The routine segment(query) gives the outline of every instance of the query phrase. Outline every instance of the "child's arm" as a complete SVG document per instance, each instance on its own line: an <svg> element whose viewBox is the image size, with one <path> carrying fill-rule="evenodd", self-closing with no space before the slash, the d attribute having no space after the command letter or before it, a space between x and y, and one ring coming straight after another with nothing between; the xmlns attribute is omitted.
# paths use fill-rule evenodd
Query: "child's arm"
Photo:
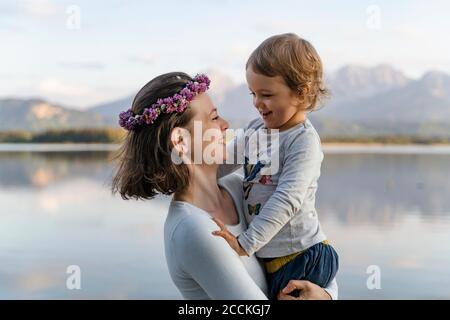
<svg viewBox="0 0 450 320"><path fill-rule="evenodd" d="M214 235L219 236L225 239L233 250L240 256L247 256L247 254L242 248L237 240L237 238L228 230L226 226L221 220L217 218L213 218L213 221L219 226L220 230L214 231L211 233Z"/></svg>
<svg viewBox="0 0 450 320"><path fill-rule="evenodd" d="M315 178L316 180L320 174L320 167L323 156L319 138L312 132L306 132L296 137L287 145L283 161L283 169L279 177L278 185L274 193L265 204L258 215L252 221L246 231L240 234L238 238L226 236L222 233L215 234L224 238L240 255L252 255L270 241L293 216L294 214L298 212L303 203L309 187Z"/></svg>
<svg viewBox="0 0 450 320"><path fill-rule="evenodd" d="M252 221L246 231L239 235L238 240L241 246L249 256L257 251L270 241L290 220L299 210L303 204L306 195L313 181L319 177L320 173L320 167L323 156L319 139L314 132L310 132L306 131L294 137L286 146L284 159L281 160L283 164L282 171L279 177L278 185L275 191Z"/></svg>

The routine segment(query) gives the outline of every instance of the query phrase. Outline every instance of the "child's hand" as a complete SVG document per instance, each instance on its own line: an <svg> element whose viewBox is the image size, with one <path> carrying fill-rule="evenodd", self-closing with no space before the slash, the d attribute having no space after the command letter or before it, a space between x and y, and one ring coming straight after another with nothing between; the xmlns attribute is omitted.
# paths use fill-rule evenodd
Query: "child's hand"
<svg viewBox="0 0 450 320"><path fill-rule="evenodd" d="M228 230L225 225L222 221L216 218L213 218L213 221L219 226L221 230L212 232L213 235L220 236L225 239L232 248L237 252L239 256L248 256L248 255L245 251L240 245L236 237L229 231Z"/></svg>

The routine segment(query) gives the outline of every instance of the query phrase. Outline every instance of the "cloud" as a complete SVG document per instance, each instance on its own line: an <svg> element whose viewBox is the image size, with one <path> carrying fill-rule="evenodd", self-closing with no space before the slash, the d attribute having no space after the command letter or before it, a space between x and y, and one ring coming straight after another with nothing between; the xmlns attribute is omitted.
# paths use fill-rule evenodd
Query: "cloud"
<svg viewBox="0 0 450 320"><path fill-rule="evenodd" d="M99 80L104 78L97 78L96 75L104 76L101 72L94 75L90 75L89 79L77 81L66 78L60 78L55 76L51 77L42 78L33 82L33 84L27 87L23 87L18 91L17 96L23 96L23 92L27 92L27 96L36 96L45 98L46 100L61 104L65 106L77 109L83 109L90 106L102 103L111 100L121 98L129 93L129 88L121 85L113 85L109 84L105 85L107 81Z"/></svg>
<svg viewBox="0 0 450 320"><path fill-rule="evenodd" d="M29 19L47 20L54 19L65 13L64 7L49 0L19 0L8 2L0 3L0 29L3 31L7 31L15 33L19 33L28 30L27 23Z"/></svg>
<svg viewBox="0 0 450 320"><path fill-rule="evenodd" d="M129 62L147 65L150 65L155 64L155 63L157 60L156 56L152 55L134 55L132 56L128 56L127 59Z"/></svg>
<svg viewBox="0 0 450 320"><path fill-rule="evenodd" d="M92 93L92 89L82 86L65 83L56 79L48 78L43 80L39 83L37 87L37 91L44 95L50 95L48 96L57 95L63 95L69 97L81 97L88 96Z"/></svg>
<svg viewBox="0 0 450 320"><path fill-rule="evenodd" d="M242 61L247 59L255 48L255 47L247 43L233 43L230 48L229 51L230 56L231 56L236 60Z"/></svg>
<svg viewBox="0 0 450 320"><path fill-rule="evenodd" d="M289 30L298 29L300 25L299 21L282 20L278 21L258 21L254 23L253 23L252 27L255 31L264 33L268 33L275 34L280 32L287 32L284 30Z"/></svg>
<svg viewBox="0 0 450 320"><path fill-rule="evenodd" d="M4 17L8 17L17 14L18 10L17 6L16 6L11 3L0 3L0 18Z"/></svg>
<svg viewBox="0 0 450 320"><path fill-rule="evenodd" d="M21 27L16 19L19 13L19 9L17 5L10 2L2 3L0 1L0 30L4 32L7 31L16 33L19 32L23 31L23 27Z"/></svg>
<svg viewBox="0 0 450 320"><path fill-rule="evenodd" d="M63 62L59 63L60 66L65 68L76 69L87 69L91 70L98 69L103 69L107 66L105 64L98 62L92 61L94 62Z"/></svg>
<svg viewBox="0 0 450 320"><path fill-rule="evenodd" d="M62 7L49 0L20 0L18 4L20 12L28 16L39 17L49 17L54 16L63 12L64 12Z"/></svg>
<svg viewBox="0 0 450 320"><path fill-rule="evenodd" d="M429 35L429 31L422 28L419 27L421 26L414 25L410 23L403 23L395 25L392 29L392 32L396 33L396 34L399 38L403 38L405 37L409 39L419 40L420 39L424 39L428 37Z"/></svg>

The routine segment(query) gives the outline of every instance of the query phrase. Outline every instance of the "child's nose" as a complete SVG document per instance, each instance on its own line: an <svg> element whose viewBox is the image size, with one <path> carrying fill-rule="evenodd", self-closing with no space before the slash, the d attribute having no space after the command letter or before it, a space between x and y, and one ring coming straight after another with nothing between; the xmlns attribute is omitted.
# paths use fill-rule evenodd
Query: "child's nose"
<svg viewBox="0 0 450 320"><path fill-rule="evenodd" d="M254 101L254 105L257 109L261 109L259 108L263 107L263 103L261 99L257 97L255 97L253 103Z"/></svg>

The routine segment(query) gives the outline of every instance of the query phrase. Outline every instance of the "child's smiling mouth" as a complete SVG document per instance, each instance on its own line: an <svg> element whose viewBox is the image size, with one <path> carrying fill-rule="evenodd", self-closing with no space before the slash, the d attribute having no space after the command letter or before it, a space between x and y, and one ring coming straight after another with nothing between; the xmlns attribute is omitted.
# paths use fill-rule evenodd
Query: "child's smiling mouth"
<svg viewBox="0 0 450 320"><path fill-rule="evenodd" d="M265 112L261 112L261 116L262 115L264 119L271 115L272 113L272 111L269 111Z"/></svg>

